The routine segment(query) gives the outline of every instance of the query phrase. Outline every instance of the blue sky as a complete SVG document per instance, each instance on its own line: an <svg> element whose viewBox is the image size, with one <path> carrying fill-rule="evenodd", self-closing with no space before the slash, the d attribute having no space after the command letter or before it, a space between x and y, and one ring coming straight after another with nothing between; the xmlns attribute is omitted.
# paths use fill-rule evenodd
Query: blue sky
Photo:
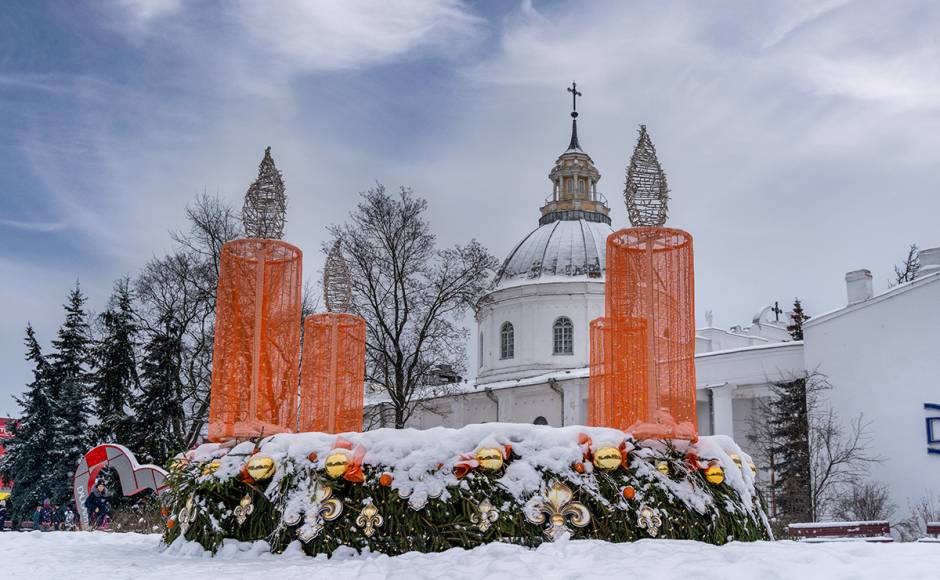
<svg viewBox="0 0 940 580"><path fill-rule="evenodd" d="M536 223L540 203L550 191L546 173L567 143L569 98L563 89L576 79L583 92L579 136L603 175L599 188L610 198L615 225L627 225L621 198L624 171L641 122L647 124L673 189L671 223L695 235L698 319L711 309L719 326L745 323L766 303L803 297L812 314L842 305L846 270L872 268L879 291L909 243L940 247L938 172L940 130L940 6L930 2L494 2L448 0L364 2L117 0L96 2L18 2L5 7L0 25L0 415L16 411L11 398L29 378L22 347L23 328L29 319L47 344L61 320L61 304L74 280L82 280L92 310L101 310L113 281L171 246L167 231L181 225L186 202L205 190L239 203L268 144L289 188L287 239L304 249L307 276L317 276L326 226L344 219L359 193L379 180L391 187L406 184L431 201L431 218L443 244L479 239L500 257Z"/></svg>

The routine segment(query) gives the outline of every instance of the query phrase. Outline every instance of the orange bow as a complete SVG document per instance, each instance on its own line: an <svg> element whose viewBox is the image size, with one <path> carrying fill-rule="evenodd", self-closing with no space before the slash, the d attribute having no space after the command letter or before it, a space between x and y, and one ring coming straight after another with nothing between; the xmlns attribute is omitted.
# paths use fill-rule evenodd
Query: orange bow
<svg viewBox="0 0 940 580"><path fill-rule="evenodd" d="M459 460L455 465L453 469L453 473L456 478L459 479L465 476L473 469L479 466L479 463L473 453L464 453L459 456Z"/></svg>

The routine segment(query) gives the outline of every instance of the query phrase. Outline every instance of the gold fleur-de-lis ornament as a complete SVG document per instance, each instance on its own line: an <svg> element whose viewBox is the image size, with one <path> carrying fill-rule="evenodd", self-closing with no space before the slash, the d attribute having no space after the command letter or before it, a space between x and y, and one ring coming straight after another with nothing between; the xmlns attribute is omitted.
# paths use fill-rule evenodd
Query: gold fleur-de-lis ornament
<svg viewBox="0 0 940 580"><path fill-rule="evenodd" d="M641 528L646 529L648 534L653 538L657 537L663 522L658 510L651 508L645 503L640 506L638 513L637 525Z"/></svg>
<svg viewBox="0 0 940 580"><path fill-rule="evenodd" d="M324 527L324 523L333 521L341 515L343 510L343 505L340 500L332 496L333 492L332 488L317 481L314 485L309 507L305 511L303 519L304 523L297 531L298 538L304 543L308 543L318 536ZM302 520L299 511L295 516L285 518L284 523L289 526L297 525Z"/></svg>
<svg viewBox="0 0 940 580"><path fill-rule="evenodd" d="M485 534L499 518L499 510L492 505L487 497L480 502L476 508L476 513L472 514L470 519L473 524L476 524L479 530Z"/></svg>
<svg viewBox="0 0 940 580"><path fill-rule="evenodd" d="M530 523L541 525L548 521L548 525L543 532L552 542L572 532L567 525L568 523L579 528L587 526L590 522L591 516L586 506L573 500L573 493L568 486L556 480L551 480L548 490L543 486L540 494L529 500L525 507L525 517Z"/></svg>
<svg viewBox="0 0 940 580"><path fill-rule="evenodd" d="M179 522L181 534L185 535L191 524L195 521L197 509L194 503L194 496L189 496L186 501L185 506L180 511L177 517L177 521Z"/></svg>
<svg viewBox="0 0 940 580"><path fill-rule="evenodd" d="M250 494L246 494L240 501L239 506L235 507L233 511L236 520L239 525L243 525L247 519L253 512L254 508Z"/></svg>
<svg viewBox="0 0 940 580"><path fill-rule="evenodd" d="M363 507L359 515L356 519L356 524L363 529L363 533L369 538L375 533L376 529L383 525L384 519L379 512L378 508L374 505L370 498Z"/></svg>

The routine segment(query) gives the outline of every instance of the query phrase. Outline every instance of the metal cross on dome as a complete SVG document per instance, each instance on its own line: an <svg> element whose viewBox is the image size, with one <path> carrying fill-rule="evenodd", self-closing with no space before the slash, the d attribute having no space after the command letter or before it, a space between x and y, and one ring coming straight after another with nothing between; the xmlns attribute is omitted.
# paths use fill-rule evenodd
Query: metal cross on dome
<svg viewBox="0 0 940 580"><path fill-rule="evenodd" d="M783 312L783 310L779 308L779 303L775 300L773 307L770 311L771 312L775 314L775 321L778 322L780 321L780 316Z"/></svg>
<svg viewBox="0 0 940 580"><path fill-rule="evenodd" d="M575 118L579 115L576 110L576 101L577 97L582 96L582 93L577 90L576 86L576 82L573 81L571 87L567 88L568 92L572 93L573 104L573 108L571 116Z"/></svg>

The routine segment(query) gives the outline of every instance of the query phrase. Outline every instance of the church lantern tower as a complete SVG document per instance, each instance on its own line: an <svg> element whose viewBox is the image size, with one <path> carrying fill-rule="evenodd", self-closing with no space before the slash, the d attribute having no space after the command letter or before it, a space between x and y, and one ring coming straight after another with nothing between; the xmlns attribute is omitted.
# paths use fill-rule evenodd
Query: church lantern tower
<svg viewBox="0 0 940 580"><path fill-rule="evenodd" d="M541 208L540 226L559 220L573 220L582 219L593 222L611 223L606 198L597 191L597 182L602 178L590 156L582 150L578 138L576 100L582 94L577 90L576 83L572 83L572 87L566 89L572 94L573 104L571 115L572 119L571 139L567 150L559 156L549 175L553 188L552 194Z"/></svg>

